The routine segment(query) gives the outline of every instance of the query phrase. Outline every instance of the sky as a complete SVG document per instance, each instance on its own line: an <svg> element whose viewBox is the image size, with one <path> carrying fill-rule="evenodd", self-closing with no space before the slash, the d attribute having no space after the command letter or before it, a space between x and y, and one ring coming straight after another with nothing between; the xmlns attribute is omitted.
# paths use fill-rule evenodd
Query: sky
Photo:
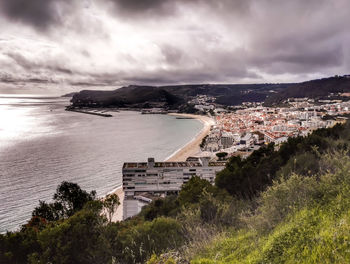
<svg viewBox="0 0 350 264"><path fill-rule="evenodd" d="M88 89L111 89L132 84L159 85L193 83L245 83L298 82L318 78L350 73L350 0L344 0L131 0L0 0L0 93L28 93L57 94Z"/></svg>

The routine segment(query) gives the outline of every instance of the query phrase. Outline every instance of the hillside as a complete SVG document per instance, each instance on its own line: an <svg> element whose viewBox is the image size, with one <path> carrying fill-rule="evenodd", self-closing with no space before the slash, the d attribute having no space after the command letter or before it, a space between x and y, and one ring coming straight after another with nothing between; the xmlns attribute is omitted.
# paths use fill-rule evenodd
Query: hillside
<svg viewBox="0 0 350 264"><path fill-rule="evenodd" d="M186 85L166 86L162 87L171 93L172 93L178 96L183 96L187 99L194 96L199 95L207 95L212 96L216 98L216 103L224 105L238 105L244 102L263 102L268 95L282 91L287 88L293 84L272 84L266 83L264 84L214 84L192 85Z"/></svg>
<svg viewBox="0 0 350 264"><path fill-rule="evenodd" d="M112 91L104 91L84 90L74 95L72 99L73 106L105 107L113 106L118 107L127 107L131 106L138 107L157 107L172 106L183 102L183 99L175 95L170 93L164 89L158 87L144 86L128 86Z"/></svg>
<svg viewBox="0 0 350 264"><path fill-rule="evenodd" d="M132 85L111 91L84 90L74 94L72 100L73 106L78 107L84 106L93 107L134 107L138 108L159 107L182 109L188 100L198 95L207 95L215 98L215 103L223 105L239 105L243 102L265 102L265 105L270 106L278 105L288 98L300 98L305 97L317 99L329 99L327 96L331 93L335 94L334 98L339 98L338 93L350 92L350 76L337 76L333 77L299 83L265 84L209 84L187 85L157 86L144 86Z"/></svg>
<svg viewBox="0 0 350 264"><path fill-rule="evenodd" d="M207 95L216 97L216 103L227 105L237 105L247 101L262 102L267 96L273 92L277 92L290 86L292 84L258 84L236 85L226 84L228 85L203 84L201 85L186 85L164 86L157 87L155 86L129 86L120 88L113 91L104 91L84 90L74 95L72 99L73 106L106 107L110 106L125 107L176 107L186 102L197 95Z"/></svg>
<svg viewBox="0 0 350 264"><path fill-rule="evenodd" d="M321 99L327 97L331 93L335 94L340 93L350 92L350 76L349 75L345 76L339 76L321 79L313 80L292 85L282 91L272 95L265 100L265 105L274 105L280 103L288 98L301 98L305 97L317 99Z"/></svg>
<svg viewBox="0 0 350 264"><path fill-rule="evenodd" d="M193 258L191 263L195 264L226 263L306 263L350 263L350 191L350 156L340 154L335 157L330 155L322 157L325 162L330 162L328 166L332 168L332 173L324 173L318 177L314 176L306 178L297 175L293 175L286 180L282 179L276 182L262 194L256 214L252 217L246 218L250 228L242 228L218 235L211 243L200 250Z"/></svg>

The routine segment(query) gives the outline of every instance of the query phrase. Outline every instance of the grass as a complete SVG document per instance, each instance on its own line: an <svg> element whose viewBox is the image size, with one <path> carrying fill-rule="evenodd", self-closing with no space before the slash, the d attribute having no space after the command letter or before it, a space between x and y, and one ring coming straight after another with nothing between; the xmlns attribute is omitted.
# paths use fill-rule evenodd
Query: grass
<svg viewBox="0 0 350 264"><path fill-rule="evenodd" d="M227 229L218 229L205 239L199 239L199 243L187 244L187 254L170 255L178 257L172 259L176 263L188 263L188 259L193 264L210 264L239 263L260 264L303 263L307 264L314 263L350 263L350 157L349 152L337 152L321 155L320 160L320 173L313 176L302 176L294 174L276 179L270 187L259 196L253 208L247 211L243 209L239 216L240 221L234 223ZM168 256L164 255L159 257L154 256L152 264L159 263L167 263L163 260L170 260Z"/></svg>
<svg viewBox="0 0 350 264"><path fill-rule="evenodd" d="M350 211L346 211L340 218L334 219L331 212L324 212L320 209L310 210L304 209L299 212L291 219L280 225L269 234L265 236L260 236L257 232L246 230L242 230L227 236L216 239L211 246L203 250L191 263L195 264L224 263L350 263Z"/></svg>
<svg viewBox="0 0 350 264"><path fill-rule="evenodd" d="M285 181L275 182L261 197L260 207L255 215L251 216L247 223L256 222L252 225L248 224L246 228L219 235L213 240L209 246L203 248L192 260L192 264L248 263L254 264L281 263L350 263L350 157L346 155L325 157L326 163L336 165L321 176L316 177L304 178L295 175ZM287 214L281 214L280 219L276 220L277 212L284 209ZM270 226L257 223L259 221L274 223Z"/></svg>
<svg viewBox="0 0 350 264"><path fill-rule="evenodd" d="M318 206L314 208L305 208L298 211L289 217L267 234L262 234L253 230L241 230L230 234L217 237L210 246L204 249L190 262L194 264L225 263L330 263L350 263L350 216L349 197L345 197L337 196L330 206ZM339 212L339 208L343 208L346 203L346 210Z"/></svg>

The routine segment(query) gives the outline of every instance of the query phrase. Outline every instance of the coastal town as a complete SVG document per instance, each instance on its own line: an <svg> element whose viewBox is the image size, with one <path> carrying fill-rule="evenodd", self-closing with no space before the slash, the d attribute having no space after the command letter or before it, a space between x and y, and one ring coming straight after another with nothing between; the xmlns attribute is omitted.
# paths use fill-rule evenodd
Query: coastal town
<svg viewBox="0 0 350 264"><path fill-rule="evenodd" d="M201 149L209 153L227 152L228 156L233 155L241 155L244 157L248 156L252 151L256 150L264 144L273 143L277 146L282 143L288 140L289 137L305 136L317 129L330 127L338 122L342 122L347 119L346 115L350 113L350 103L337 100L335 101L326 101L322 104L315 104L314 101L307 98L289 99L289 107L279 107L273 108L269 107L265 107L260 103L253 104L253 106L231 112L220 112L214 118L216 122L211 128L210 132L207 137L203 139Z"/></svg>
<svg viewBox="0 0 350 264"><path fill-rule="evenodd" d="M316 129L332 127L337 123L341 123L345 121L350 113L350 102L339 100L322 100L316 102L312 99L304 98L289 98L283 107L267 107L260 103L247 103L228 109L214 103L215 98L204 95L200 95L188 102L203 115L198 115L175 113L170 114L183 118L195 118L201 121L204 126L198 136L164 162L155 162L153 158L148 158L148 162L131 163L126 161L123 166L123 220L139 213L143 207L159 197L164 197L169 194L176 194L181 190L181 186L187 182L190 177L197 176L214 184L216 173L224 168L228 158L232 156L248 157L254 150L258 150L261 146L272 143L278 148L281 143L285 142L291 137L306 136ZM162 113L157 109L148 112Z"/></svg>

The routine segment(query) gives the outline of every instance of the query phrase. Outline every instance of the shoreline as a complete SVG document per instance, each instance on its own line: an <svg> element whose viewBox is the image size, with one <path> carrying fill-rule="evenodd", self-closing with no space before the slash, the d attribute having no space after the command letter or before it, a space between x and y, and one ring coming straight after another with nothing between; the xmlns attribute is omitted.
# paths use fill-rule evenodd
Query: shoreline
<svg viewBox="0 0 350 264"><path fill-rule="evenodd" d="M118 196L120 204L117 208L116 212L113 214L112 218L112 222L118 222L123 220L123 207L124 195L123 186L120 186L108 193L105 197L108 195L112 194L116 194Z"/></svg>
<svg viewBox="0 0 350 264"><path fill-rule="evenodd" d="M168 115L181 117L194 119L198 120L203 124L203 128L195 136L191 141L187 143L168 157L164 160L167 162L185 161L188 157L200 154L201 151L199 146L203 138L209 134L211 126L215 124L215 121L211 118L207 116L189 114L173 113L168 114ZM117 209L117 210L112 217L112 222L122 221L123 215L123 206L124 196L123 187L121 186L113 190L107 194L117 194L119 198L120 204Z"/></svg>
<svg viewBox="0 0 350 264"><path fill-rule="evenodd" d="M189 142L185 145L179 149L170 156L165 159L166 162L168 162L185 161L188 157L193 156L200 154L201 151L199 145L200 145L203 138L209 134L211 126L215 125L215 121L211 118L207 116L196 115L192 114L171 113L167 115L182 117L187 118L192 118L200 121L204 126L200 132Z"/></svg>

